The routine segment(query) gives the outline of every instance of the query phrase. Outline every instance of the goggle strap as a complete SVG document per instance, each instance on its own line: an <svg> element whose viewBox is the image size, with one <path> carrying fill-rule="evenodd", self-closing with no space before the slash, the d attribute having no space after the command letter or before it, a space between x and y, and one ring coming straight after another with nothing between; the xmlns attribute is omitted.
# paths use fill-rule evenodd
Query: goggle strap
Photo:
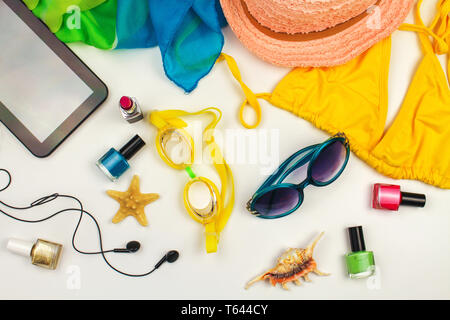
<svg viewBox="0 0 450 320"><path fill-rule="evenodd" d="M222 52L217 61L217 62L226 61L228 67L233 76L239 83L246 98L242 104L239 111L239 118L241 123L244 127L248 129L252 129L257 128L261 121L261 107L258 99L263 99L271 102L271 93L266 93L256 94L243 82L241 74L238 65L233 57ZM247 123L244 118L244 111L248 105L255 111L256 117L256 121L252 124Z"/></svg>
<svg viewBox="0 0 450 320"><path fill-rule="evenodd" d="M150 122L160 129L169 124L178 128L185 126L185 122L177 118L182 116L199 115L205 113L211 114L214 118L205 128L203 133L204 141L210 146L211 154L215 167L219 175L221 183L221 188L220 195L223 205L214 221L205 225L206 239L206 249L208 253L217 251L217 245L220 233L227 223L234 207L235 196L233 176L231 170L224 160L219 147L214 141L214 130L222 116L221 110L211 107L192 113L179 110L155 111L150 114ZM191 178L197 177L190 167L186 167L185 170Z"/></svg>
<svg viewBox="0 0 450 320"><path fill-rule="evenodd" d="M149 116L149 121L158 128L160 129L170 124L176 128L183 128L188 125L182 120L178 118L187 114L187 112L180 110L174 110L158 111L154 110L156 111L151 112Z"/></svg>
<svg viewBox="0 0 450 320"><path fill-rule="evenodd" d="M205 225L206 248L207 253L213 253L217 251L217 248L219 240L219 236L217 232L216 231L216 226L215 222L212 222Z"/></svg>
<svg viewBox="0 0 450 320"><path fill-rule="evenodd" d="M220 195L222 200L223 206L221 211L218 216L216 220L217 226L217 232L219 233L223 230L227 223L231 215L234 206L235 198L235 192L233 174L232 176L231 170L223 159L223 163L219 164L215 163L215 167L219 175L221 183L221 188Z"/></svg>
<svg viewBox="0 0 450 320"><path fill-rule="evenodd" d="M187 166L185 169L185 170L188 174L191 179L195 179L196 177L196 176L191 167Z"/></svg>

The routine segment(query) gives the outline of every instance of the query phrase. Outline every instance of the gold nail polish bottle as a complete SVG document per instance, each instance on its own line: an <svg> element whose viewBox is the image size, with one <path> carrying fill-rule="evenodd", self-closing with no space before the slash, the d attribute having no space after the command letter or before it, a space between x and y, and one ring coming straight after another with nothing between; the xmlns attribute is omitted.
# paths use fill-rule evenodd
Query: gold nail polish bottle
<svg viewBox="0 0 450 320"><path fill-rule="evenodd" d="M60 257L62 249L62 245L52 242L40 239L39 239L34 243L27 241L15 239L10 239L7 245L7 249L17 254L24 256L30 256L32 264L45 268L53 270L57 267Z"/></svg>

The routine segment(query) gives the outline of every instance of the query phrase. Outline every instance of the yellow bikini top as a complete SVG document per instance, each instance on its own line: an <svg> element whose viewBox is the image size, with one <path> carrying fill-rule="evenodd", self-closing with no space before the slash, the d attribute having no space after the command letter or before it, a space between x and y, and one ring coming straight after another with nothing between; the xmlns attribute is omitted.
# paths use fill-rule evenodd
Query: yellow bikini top
<svg viewBox="0 0 450 320"><path fill-rule="evenodd" d="M348 138L352 149L358 156L381 173L396 179L416 179L443 188L450 188L450 92L448 83L436 54L448 53L450 42L450 0L440 0L437 6L439 13L428 28L420 17L420 8L423 0L418 0L415 16L416 24L403 24L401 30L417 31L423 49L424 57L416 72L402 106L393 124L385 132L385 127L388 107L388 82L391 42L390 38L382 41L360 56L344 65L326 68L295 68L277 86L272 94L267 93L255 95L242 81L236 64L232 58L226 55L221 58L226 60L233 74L243 87L246 98L240 110L240 118L243 125L248 128L255 128L259 124L261 117L261 109L257 99L262 98L313 123L317 127L332 134L344 132ZM253 124L246 123L242 115L247 104L251 106L257 114L257 121Z"/></svg>

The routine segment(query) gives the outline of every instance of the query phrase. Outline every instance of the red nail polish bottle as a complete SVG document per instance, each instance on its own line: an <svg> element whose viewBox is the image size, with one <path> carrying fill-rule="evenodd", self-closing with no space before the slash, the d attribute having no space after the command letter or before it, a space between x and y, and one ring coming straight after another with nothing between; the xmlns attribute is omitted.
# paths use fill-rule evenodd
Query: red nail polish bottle
<svg viewBox="0 0 450 320"><path fill-rule="evenodd" d="M426 202L426 196L423 194L419 194L404 192L400 191L400 186L396 185L379 184L375 184L373 188L373 192L372 207L375 209L383 209L395 211L398 211L400 205L412 206L417 207L424 207Z"/></svg>

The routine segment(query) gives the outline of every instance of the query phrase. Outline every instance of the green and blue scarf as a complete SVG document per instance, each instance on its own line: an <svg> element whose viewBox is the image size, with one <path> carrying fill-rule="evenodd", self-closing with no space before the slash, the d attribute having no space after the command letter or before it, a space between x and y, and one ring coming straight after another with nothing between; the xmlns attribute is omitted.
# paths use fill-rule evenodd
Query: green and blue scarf
<svg viewBox="0 0 450 320"><path fill-rule="evenodd" d="M226 23L218 0L23 0L31 11L48 25L50 30L62 41L68 43L80 41L92 46L102 49L121 49L146 48L160 46L165 75L188 93L195 89L200 79L207 75L222 51L224 40L221 29Z"/></svg>

